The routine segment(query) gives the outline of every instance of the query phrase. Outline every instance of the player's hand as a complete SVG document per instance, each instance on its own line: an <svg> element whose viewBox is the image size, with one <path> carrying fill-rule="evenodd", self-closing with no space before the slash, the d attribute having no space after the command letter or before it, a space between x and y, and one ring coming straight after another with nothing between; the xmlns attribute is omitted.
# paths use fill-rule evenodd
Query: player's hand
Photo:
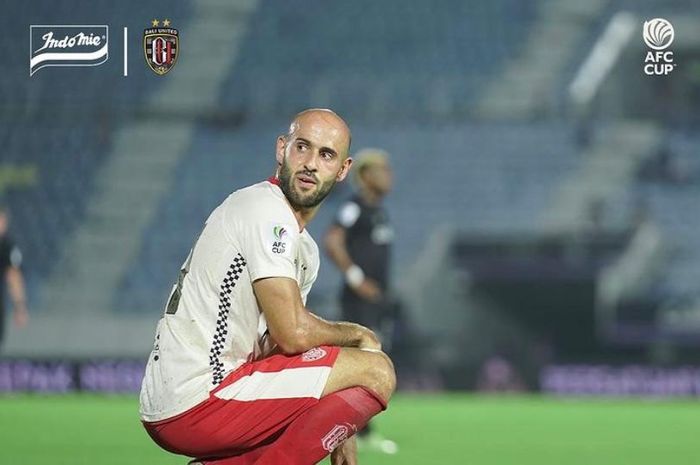
<svg viewBox="0 0 700 465"><path fill-rule="evenodd" d="M382 292L377 282L369 278L365 278L360 285L353 288L354 292L364 300L375 303L381 301L383 296Z"/></svg>
<svg viewBox="0 0 700 465"><path fill-rule="evenodd" d="M352 436L346 440L333 450L330 456L331 460L331 465L357 465L357 446L355 436Z"/></svg>
<svg viewBox="0 0 700 465"><path fill-rule="evenodd" d="M16 305L14 310L13 317L14 323L16 327L20 328L24 328L28 324L29 318L29 314L25 304L19 304L21 305Z"/></svg>
<svg viewBox="0 0 700 465"><path fill-rule="evenodd" d="M381 350L382 348L381 343L379 339L373 331L367 328L362 327L362 332L358 348L362 349L371 350Z"/></svg>

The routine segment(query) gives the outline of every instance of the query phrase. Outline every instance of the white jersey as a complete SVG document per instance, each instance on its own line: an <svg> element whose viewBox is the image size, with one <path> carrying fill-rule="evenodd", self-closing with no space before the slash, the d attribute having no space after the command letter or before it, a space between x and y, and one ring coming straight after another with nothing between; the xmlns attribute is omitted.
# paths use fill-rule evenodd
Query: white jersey
<svg viewBox="0 0 700 465"><path fill-rule="evenodd" d="M268 336L266 322L254 295L252 284L255 280L268 277L290 277L298 282L304 302L320 268L318 247L307 231L300 232L296 219L279 186L268 180L235 192L213 211L183 266L156 332L155 343L147 365L140 396L140 411L143 421L156 421L166 419L186 411L208 398L209 392L219 384L227 374L245 362L258 359L272 349Z"/></svg>

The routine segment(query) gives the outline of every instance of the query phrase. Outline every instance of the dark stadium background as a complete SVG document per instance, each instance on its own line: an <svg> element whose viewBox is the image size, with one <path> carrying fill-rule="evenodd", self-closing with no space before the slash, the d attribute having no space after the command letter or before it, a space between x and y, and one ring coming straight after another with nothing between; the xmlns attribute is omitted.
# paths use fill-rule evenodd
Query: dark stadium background
<svg viewBox="0 0 700 465"><path fill-rule="evenodd" d="M395 351L401 395L379 422L403 447L395 458L364 454L362 463L651 463L692 464L698 457L700 375L700 4L693 0L542 0L332 1L312 0L6 1L0 14L0 199L11 213L11 234L23 251L31 320L23 330L8 325L0 356L0 437L11 439L0 447L0 463L186 463L157 450L139 428L135 395L165 298L196 235L210 211L231 191L267 177L274 170L273 143L294 113L308 107L330 107L346 119L353 131L353 148L380 147L390 152L396 181L387 205L396 229L392 281L404 315ZM29 77L29 25L109 25L109 60L98 67L45 67ZM170 73L159 77L146 66L141 36L153 19L167 19L180 31L179 59ZM673 70L669 75L645 75L642 24L663 17L674 25ZM337 316L338 273L324 256L319 277L308 305L329 319ZM344 185L331 195L309 229L318 241L349 189ZM123 28L128 27L128 76L123 76ZM40 418L48 426L40 440L31 434ZM132 454L114 459L124 446Z"/></svg>

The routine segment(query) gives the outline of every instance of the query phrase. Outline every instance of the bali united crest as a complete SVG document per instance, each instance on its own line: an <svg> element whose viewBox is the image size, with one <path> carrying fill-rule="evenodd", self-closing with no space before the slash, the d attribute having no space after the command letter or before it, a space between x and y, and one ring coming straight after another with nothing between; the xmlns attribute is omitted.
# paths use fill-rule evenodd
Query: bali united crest
<svg viewBox="0 0 700 465"><path fill-rule="evenodd" d="M151 21L152 27L144 30L144 38L143 40L145 60L149 67L158 75L163 75L169 72L173 68L177 61L179 54L179 41L178 30L171 27L171 22L168 18L162 21L155 19Z"/></svg>

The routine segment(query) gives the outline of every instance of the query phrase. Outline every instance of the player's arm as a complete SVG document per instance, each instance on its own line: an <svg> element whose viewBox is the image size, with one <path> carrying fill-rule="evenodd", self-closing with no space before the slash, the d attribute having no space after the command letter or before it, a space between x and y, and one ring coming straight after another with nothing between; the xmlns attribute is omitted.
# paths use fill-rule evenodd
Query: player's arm
<svg viewBox="0 0 700 465"><path fill-rule="evenodd" d="M284 353L289 354L301 353L314 347L322 345L332 345L344 347L356 347L368 349L381 349L380 343L372 331L360 325L347 322L329 322L313 314L304 306L297 283L294 279L283 277L272 277L257 280L253 284L254 291L259 305L265 316L270 335Z"/></svg>
<svg viewBox="0 0 700 465"><path fill-rule="evenodd" d="M381 299L381 291L378 285L373 281L365 277L364 272L359 266L354 263L348 251L346 243L346 229L338 224L334 224L329 227L324 238L325 249L328 256L343 274L348 285L359 295L366 300L375 301Z"/></svg>
<svg viewBox="0 0 700 465"><path fill-rule="evenodd" d="M16 266L10 266L6 272L6 280L10 296L13 303L14 317L15 324L20 327L25 326L28 320L28 313L26 301L26 294L23 276L21 270Z"/></svg>
<svg viewBox="0 0 700 465"><path fill-rule="evenodd" d="M350 256L346 246L346 229L338 225L331 225L327 231L324 240L326 251L329 257L341 272L345 273L354 264Z"/></svg>

